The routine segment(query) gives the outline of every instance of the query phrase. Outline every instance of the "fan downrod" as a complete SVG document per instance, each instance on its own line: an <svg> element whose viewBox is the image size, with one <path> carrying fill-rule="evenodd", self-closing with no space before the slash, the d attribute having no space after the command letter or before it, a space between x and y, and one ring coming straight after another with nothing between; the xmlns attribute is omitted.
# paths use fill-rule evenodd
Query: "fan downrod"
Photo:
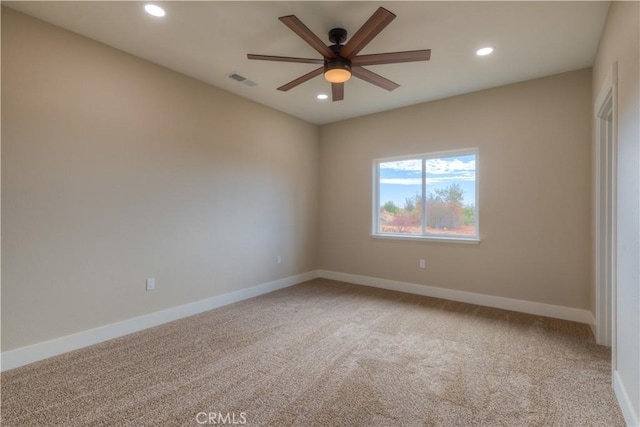
<svg viewBox="0 0 640 427"><path fill-rule="evenodd" d="M328 34L329 38L329 41L337 45L339 45L343 44L346 40L347 36L347 32L345 29L341 28L335 28L330 30Z"/></svg>

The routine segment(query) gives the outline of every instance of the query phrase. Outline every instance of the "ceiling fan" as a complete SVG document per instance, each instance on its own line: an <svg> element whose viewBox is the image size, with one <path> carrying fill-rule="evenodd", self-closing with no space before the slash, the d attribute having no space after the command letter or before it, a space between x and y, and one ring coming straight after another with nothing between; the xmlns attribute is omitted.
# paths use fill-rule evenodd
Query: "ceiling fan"
<svg viewBox="0 0 640 427"><path fill-rule="evenodd" d="M298 63L321 64L324 65L278 88L281 91L287 91L313 78L322 74L327 81L331 82L332 90L332 101L339 101L344 99L344 82L354 76L384 89L391 91L400 86L396 83L364 68L364 66L430 60L431 49L363 55L357 54L397 16L382 7L381 6L344 45L348 35L345 29L335 28L329 31L329 39L332 45L328 46L294 15L284 16L279 18L283 23L323 56L323 59L303 58L247 54L248 59Z"/></svg>

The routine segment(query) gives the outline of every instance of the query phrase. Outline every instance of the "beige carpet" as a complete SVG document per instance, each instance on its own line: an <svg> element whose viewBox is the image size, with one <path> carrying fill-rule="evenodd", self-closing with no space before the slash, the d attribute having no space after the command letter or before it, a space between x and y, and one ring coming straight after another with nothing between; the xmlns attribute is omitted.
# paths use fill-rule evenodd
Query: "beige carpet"
<svg viewBox="0 0 640 427"><path fill-rule="evenodd" d="M2 426L162 426L230 425L319 426L624 426L611 386L610 350L595 344L587 325L318 279L303 284L3 373L1 377Z"/></svg>

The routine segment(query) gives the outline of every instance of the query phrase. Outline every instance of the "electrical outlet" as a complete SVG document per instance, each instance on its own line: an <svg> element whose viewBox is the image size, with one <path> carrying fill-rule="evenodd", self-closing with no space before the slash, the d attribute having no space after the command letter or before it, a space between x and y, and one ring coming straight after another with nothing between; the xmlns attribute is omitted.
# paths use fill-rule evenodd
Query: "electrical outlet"
<svg viewBox="0 0 640 427"><path fill-rule="evenodd" d="M147 278L146 283L146 290L149 291L155 290L155 278Z"/></svg>
<svg viewBox="0 0 640 427"><path fill-rule="evenodd" d="M276 258L277 265L278 264L282 264L282 258L279 254Z"/></svg>
<svg viewBox="0 0 640 427"><path fill-rule="evenodd" d="M419 262L419 266L421 269L425 269L426 268L426 264L425 259L420 259Z"/></svg>

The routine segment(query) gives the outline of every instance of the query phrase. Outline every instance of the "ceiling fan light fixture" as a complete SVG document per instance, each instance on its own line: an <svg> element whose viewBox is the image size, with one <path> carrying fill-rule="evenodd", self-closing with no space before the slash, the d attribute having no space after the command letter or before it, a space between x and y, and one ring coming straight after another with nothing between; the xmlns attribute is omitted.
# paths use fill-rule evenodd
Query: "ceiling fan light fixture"
<svg viewBox="0 0 640 427"><path fill-rule="evenodd" d="M337 58L335 59L327 60L325 64L324 71L324 78L328 81L332 83L343 83L351 78L351 66L349 62L341 58Z"/></svg>
<svg viewBox="0 0 640 427"><path fill-rule="evenodd" d="M315 50L322 55L322 59L304 58L281 56L247 54L247 59L314 64L323 64L323 65L277 88L277 90L285 92L322 74L327 81L331 83L331 89L332 101L342 101L344 97L344 83L353 76L388 91L392 91L400 86L396 83L368 70L364 66L429 60L431 56L431 49L408 51L389 52L380 54L358 55L360 51L388 25L397 16L380 6L347 42L347 31L342 28L334 28L329 31L329 41L334 44L329 46L294 15L283 16L278 19ZM356 67L352 75L352 65Z"/></svg>

